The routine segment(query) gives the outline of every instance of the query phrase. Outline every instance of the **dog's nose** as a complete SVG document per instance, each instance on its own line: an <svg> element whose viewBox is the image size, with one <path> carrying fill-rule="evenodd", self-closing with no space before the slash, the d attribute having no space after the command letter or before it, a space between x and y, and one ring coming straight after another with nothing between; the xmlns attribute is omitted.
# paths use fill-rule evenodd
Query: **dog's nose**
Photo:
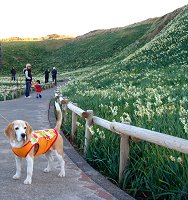
<svg viewBox="0 0 188 200"><path fill-rule="evenodd" d="M22 133L21 136L23 138L25 138L26 134L24 133Z"/></svg>

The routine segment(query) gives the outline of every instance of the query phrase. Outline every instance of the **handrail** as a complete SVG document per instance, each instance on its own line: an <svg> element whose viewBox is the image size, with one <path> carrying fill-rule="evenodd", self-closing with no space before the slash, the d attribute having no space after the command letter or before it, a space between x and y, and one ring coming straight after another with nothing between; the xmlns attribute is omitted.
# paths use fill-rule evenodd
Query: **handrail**
<svg viewBox="0 0 188 200"><path fill-rule="evenodd" d="M8 89L9 88L1 90L0 91L1 92L3 93L3 98L5 102L7 99L7 94L8 92L11 93L12 99L16 98L14 97L18 95L18 92L20 92L20 94L24 92L25 88L25 86L21 86L23 87L16 87ZM51 82L47 83L49 84L45 84L45 87L48 88L53 87L53 83Z"/></svg>
<svg viewBox="0 0 188 200"><path fill-rule="evenodd" d="M15 94L17 97L17 93L20 92L20 93L24 91L24 87L21 87L17 88L5 89L2 91L4 100L5 102L7 99L7 92L11 93L9 92L13 93L10 95L12 95L12 99L14 99Z"/></svg>
<svg viewBox="0 0 188 200"><path fill-rule="evenodd" d="M111 131L113 131L111 127L111 122L104 119L100 118L96 116L93 116L93 122L98 125L107 129Z"/></svg>
<svg viewBox="0 0 188 200"><path fill-rule="evenodd" d="M153 131L147 129L141 128L128 124L116 122L111 122L109 121L93 115L93 111L85 111L78 107L74 104L70 102L69 101L66 97L62 97L60 93L60 89L58 88L55 94L55 96L64 107L64 113L63 111L64 116L68 115L67 114L67 109L68 109L73 112L72 113L72 125L71 136L73 140L74 138L74 134L76 131L76 122L77 120L76 115L77 115L86 119L86 123L85 142L85 147L84 152L87 153L87 148L92 134L91 133L90 128L92 124L96 124L113 132L117 133L121 137L120 146L120 153L119 176L119 181L121 181L123 172L126 168L128 164L129 146L129 140L131 137L133 141L142 140L168 148L187 154L188 154L188 140L173 136L166 134ZM66 118L65 116L64 119L66 122Z"/></svg>
<svg viewBox="0 0 188 200"><path fill-rule="evenodd" d="M135 137L146 141L152 143L168 148L178 151L183 153L188 154L188 140L173 136L162 133L156 132L157 131L152 131L147 129L141 128L134 126L126 124L122 124L117 122L112 122L111 125L112 129L116 132Z"/></svg>

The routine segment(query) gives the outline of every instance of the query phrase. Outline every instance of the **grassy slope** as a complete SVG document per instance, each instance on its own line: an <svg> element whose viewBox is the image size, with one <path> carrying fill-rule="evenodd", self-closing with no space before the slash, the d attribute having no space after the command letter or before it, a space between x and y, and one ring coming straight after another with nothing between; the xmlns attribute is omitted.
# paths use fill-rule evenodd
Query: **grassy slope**
<svg viewBox="0 0 188 200"><path fill-rule="evenodd" d="M152 19L141 22L127 27L105 30L94 31L85 35L72 40L65 39L57 40L35 41L3 42L3 66L2 73L6 74L14 64L18 72L22 73L22 70L26 63L31 63L33 66L33 71L37 73L42 72L48 67L52 68L52 65L56 65L59 71L69 70L70 71L80 68L88 67L89 66L98 63L101 65L103 63L109 62L115 59L122 59L121 55L124 57L135 51L139 47L141 47L150 40L172 19L179 11L174 12L174 13L161 18Z"/></svg>
<svg viewBox="0 0 188 200"><path fill-rule="evenodd" d="M68 40L63 39L61 40L57 40L37 41L25 41L7 42L3 42L2 48L3 58L3 68L2 70L3 74L8 74L12 66L16 66L14 67L16 68L18 73L22 73L23 68L24 68L26 63L31 63L33 67L33 71L37 73L43 72L46 68L50 67L50 68L54 65L54 61L52 58L52 51L63 46L67 41Z"/></svg>
<svg viewBox="0 0 188 200"><path fill-rule="evenodd" d="M5 74L10 71L11 66L15 66L18 72L22 73L22 70L26 63L31 63L33 67L33 72L39 73L40 71L42 72L46 67L50 67L53 65L57 66L59 70L74 70L78 68L83 68L96 63L100 63L104 60L112 57L116 54L122 51L123 48L134 42L145 33L152 25L151 21L150 23L142 24L138 26L131 28L126 28L119 31L105 31L92 37L85 37L81 39L69 40L62 40L36 41L4 42L2 47L3 51L3 68L2 72Z"/></svg>
<svg viewBox="0 0 188 200"><path fill-rule="evenodd" d="M170 22L156 37L127 56L127 48L120 52L120 56L115 56L113 64L111 59L102 66L96 65L86 71L82 70L77 71L78 80L69 84L66 89L63 89L64 95L69 96L73 102L77 102L80 107L86 110L90 108L94 110L95 115L109 120L126 121L130 118L132 124L138 126L178 136L187 139L188 128L187 112L188 114L187 99L188 93L187 84L188 80L187 71L187 61L188 37L187 33L188 21L188 6L183 11ZM170 150L143 142L138 144L131 143L130 164L126 174L122 183L122 187L128 191L138 199L188 199L187 187L188 183L187 174L188 156ZM88 154L88 159L92 164L114 180L117 180L117 176L118 166L113 163L118 163L119 152L115 151L118 149L119 139L103 129L94 128L95 134L91 143L91 148ZM83 145L81 142L84 138L77 132L77 140Z"/></svg>
<svg viewBox="0 0 188 200"><path fill-rule="evenodd" d="M93 31L78 38L67 44L62 48L56 51L54 55L56 62L62 63L65 69L71 69L69 70L81 68L98 64L100 65L119 60L132 53L137 49L143 46L155 36L170 20L178 14L180 10L179 9L163 17L147 20L127 27L110 29L108 30L101 30Z"/></svg>
<svg viewBox="0 0 188 200"><path fill-rule="evenodd" d="M147 43L144 47L140 49L132 56L131 56L129 60L125 59L125 63L131 67L136 65L142 68L146 66L150 68L166 66L170 63L172 64L170 65L181 65L187 63L188 63L187 52L187 33L186 35L187 29L187 12L185 9L184 14L179 15L179 16L174 20L170 23L162 30L161 34L158 34L151 42Z"/></svg>

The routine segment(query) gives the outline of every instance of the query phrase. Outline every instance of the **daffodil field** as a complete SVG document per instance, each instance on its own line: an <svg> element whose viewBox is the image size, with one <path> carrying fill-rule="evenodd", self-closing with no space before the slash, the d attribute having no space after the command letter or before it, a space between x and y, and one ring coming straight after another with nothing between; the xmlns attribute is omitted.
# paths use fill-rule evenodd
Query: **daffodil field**
<svg viewBox="0 0 188 200"><path fill-rule="evenodd" d="M136 126L183 138L188 140L188 61L187 57L188 53L188 36L187 32L188 18L188 9L185 9L181 14L177 16L175 23L171 22L162 32L149 43L122 61L101 66L95 66L74 72L74 80L69 82L62 90L62 94L68 97L73 102L78 103L79 107L85 110L94 110L94 115L110 121L127 122ZM142 141L138 143L130 142L130 159L128 168L121 183L121 187L137 199L188 199L188 156L184 154ZM87 160L110 179L117 184L118 178L119 148L120 138L116 135L97 126L92 126L93 137L88 151ZM81 119L78 124L78 128L76 139L80 149L83 149L84 141L84 123ZM70 132L70 122L65 127L66 132ZM67 76L71 74L67 73Z"/></svg>
<svg viewBox="0 0 188 200"><path fill-rule="evenodd" d="M181 79L172 85L168 83L174 80L174 74L164 69L145 71L140 72L136 70L129 71L125 70L115 75L110 70L106 70L98 72L89 77L87 73L80 76L74 81L68 83L66 88L63 88L62 94L69 97L72 102L78 103L79 107L85 110L93 109L94 115L110 121L124 122L128 122L136 126L176 136L187 139L188 129L188 92L187 81L182 81L185 75L183 72L178 73ZM131 142L130 153L130 161L128 169L122 182L122 187L138 198L142 196L155 199L160 198L183 196L187 196L187 187L183 188L187 182L187 173L188 159L187 155L180 153L142 141L138 143ZM119 146L119 138L117 135L98 127L93 127L93 136L87 159L94 166L116 182L118 180ZM84 143L84 120L78 124L77 140L81 149ZM67 127L67 132L70 132L70 122ZM176 66L173 71L177 71Z"/></svg>

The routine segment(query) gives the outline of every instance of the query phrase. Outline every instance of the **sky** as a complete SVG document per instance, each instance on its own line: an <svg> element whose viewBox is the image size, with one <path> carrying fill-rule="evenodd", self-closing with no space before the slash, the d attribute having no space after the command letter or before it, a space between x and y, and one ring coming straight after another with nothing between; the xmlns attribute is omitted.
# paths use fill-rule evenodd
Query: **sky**
<svg viewBox="0 0 188 200"><path fill-rule="evenodd" d="M188 4L188 0L0 0L0 17L1 21L0 26L0 38L15 37L40 37L52 34L69 35L78 36L97 29L106 29L126 26L150 18L162 16L178 8Z"/></svg>

